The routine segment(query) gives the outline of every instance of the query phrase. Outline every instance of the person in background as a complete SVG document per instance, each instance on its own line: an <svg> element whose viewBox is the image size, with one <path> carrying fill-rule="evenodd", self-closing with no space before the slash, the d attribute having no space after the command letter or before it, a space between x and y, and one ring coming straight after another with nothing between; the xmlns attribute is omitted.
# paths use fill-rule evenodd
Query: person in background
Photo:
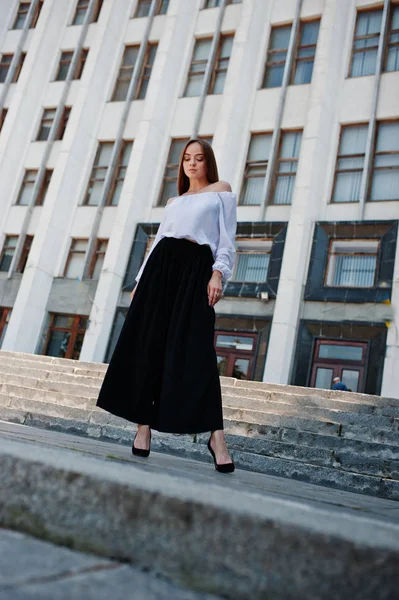
<svg viewBox="0 0 399 600"><path fill-rule="evenodd" d="M334 377L333 381L332 390L347 391L348 391L348 389L346 385L341 381L340 377Z"/></svg>

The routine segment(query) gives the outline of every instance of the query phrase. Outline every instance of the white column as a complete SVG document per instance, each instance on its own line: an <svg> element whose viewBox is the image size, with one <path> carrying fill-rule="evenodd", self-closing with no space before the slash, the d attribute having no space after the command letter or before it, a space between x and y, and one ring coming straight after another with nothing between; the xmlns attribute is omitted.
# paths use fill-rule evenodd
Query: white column
<svg viewBox="0 0 399 600"><path fill-rule="evenodd" d="M323 213L323 204L327 201L325 197L325 187L326 167L331 146L331 139L337 119L337 95L336 90L344 75L343 67L347 56L346 35L349 12L352 8L349 3L327 0L321 21L306 120L302 140L301 155L288 228L278 291L273 319L263 380L284 384L289 383L295 350L296 338L301 311L304 286L306 282L314 225Z"/></svg>

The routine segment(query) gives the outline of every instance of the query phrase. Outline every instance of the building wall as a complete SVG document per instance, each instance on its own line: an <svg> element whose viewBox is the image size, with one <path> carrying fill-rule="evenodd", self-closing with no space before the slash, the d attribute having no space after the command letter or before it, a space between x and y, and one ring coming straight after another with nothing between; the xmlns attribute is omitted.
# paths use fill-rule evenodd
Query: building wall
<svg viewBox="0 0 399 600"><path fill-rule="evenodd" d="M383 6L383 2L356 0L247 0L224 7L221 34L235 33L223 94L205 95L203 106L199 97L183 97L195 39L216 33L220 8L204 9L204 0L170 0L167 14L154 16L147 32L149 17L133 18L137 0L104 0L97 22L89 24L82 46L90 49L81 79L72 81L64 101L72 110L63 140L52 143L46 166L54 171L43 206L26 207L15 204L25 169L38 169L43 161L46 143L34 141L44 107L56 107L63 99L66 82L54 81L61 50L70 50L78 45L83 25L71 25L77 0L45 0L36 27L28 31L21 48L27 54L17 83L10 84L2 105L9 110L0 134L0 248L8 234L35 236L23 274L0 272L0 306L13 308L1 348L29 352L41 352L50 312L88 315L89 323L79 357L84 360L105 361L117 313L129 304L129 286L123 285L139 227L148 223L151 232L161 220L164 208L157 205L172 138L190 138L199 115L199 136L211 136L221 179L229 181L240 197L249 143L253 132L275 132L281 116L281 130L303 130L295 187L291 205L274 205L266 197L257 205L242 205L239 198L237 238L259 238L259 231L270 234L270 224L284 224L283 253L278 257L277 294L269 287L228 284L216 310L220 328L234 328L233 317L241 321L237 331L252 330L255 316L268 319L268 346L261 378L257 363L257 378L280 383L296 383L300 333L307 322L367 323L380 327L388 323L382 381L376 391L399 398L399 316L382 302L308 301L304 295L317 223L395 222L399 217L399 201L332 204L331 199L342 125L371 122L377 80L376 76L348 77L357 10ZM110 102L125 44L140 44L147 35L150 42L159 42L146 97L130 103L122 139L134 141L118 206L93 207L82 204L99 143L117 139L125 102ZM321 18L311 84L261 88L272 26L292 23L299 6L301 21ZM90 238L91 233L109 241L99 281L62 280L71 238ZM399 120L399 71L382 72L376 111L376 120ZM11 28L18 1L0 0L0 53L16 53L24 32ZM399 252L397 243L390 298L393 308L399 303ZM270 291L267 303L259 296L264 289ZM143 259L143 247L135 262Z"/></svg>

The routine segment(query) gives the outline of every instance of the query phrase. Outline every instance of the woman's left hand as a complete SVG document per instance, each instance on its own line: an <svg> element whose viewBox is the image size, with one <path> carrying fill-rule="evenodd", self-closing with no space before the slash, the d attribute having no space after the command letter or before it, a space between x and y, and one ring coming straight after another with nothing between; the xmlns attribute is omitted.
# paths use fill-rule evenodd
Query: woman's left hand
<svg viewBox="0 0 399 600"><path fill-rule="evenodd" d="M222 274L219 270L215 270L208 284L207 290L208 296L208 301L210 306L214 306L220 299L222 295Z"/></svg>

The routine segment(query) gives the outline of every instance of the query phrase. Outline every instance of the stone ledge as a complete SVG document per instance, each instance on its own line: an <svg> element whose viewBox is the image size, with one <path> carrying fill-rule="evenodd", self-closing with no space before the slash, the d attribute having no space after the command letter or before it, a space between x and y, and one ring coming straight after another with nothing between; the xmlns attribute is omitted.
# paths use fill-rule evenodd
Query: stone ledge
<svg viewBox="0 0 399 600"><path fill-rule="evenodd" d="M186 478L151 472L130 464L92 458L67 450L52 449L4 439L0 441L0 469L3 477L0 492L0 524L78 549L148 567L191 589L224 595L235 600L245 599L302 600L323 596L323 600L347 598L349 589L351 599L375 600L377 591L379 600L395 598L399 584L399 526L379 519L316 508L281 498L266 497L223 487L223 475L215 474L215 485L192 481L188 487Z"/></svg>

